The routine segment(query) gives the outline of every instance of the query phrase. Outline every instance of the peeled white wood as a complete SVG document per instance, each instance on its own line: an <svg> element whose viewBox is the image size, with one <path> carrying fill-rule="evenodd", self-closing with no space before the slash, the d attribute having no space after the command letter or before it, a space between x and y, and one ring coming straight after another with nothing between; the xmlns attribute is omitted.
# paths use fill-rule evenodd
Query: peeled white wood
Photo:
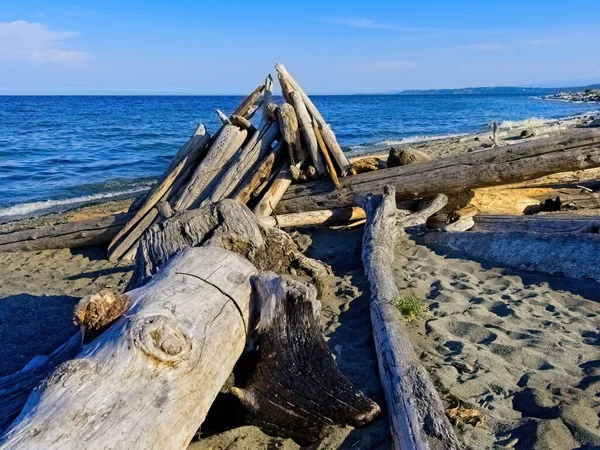
<svg viewBox="0 0 600 450"><path fill-rule="evenodd" d="M307 211L305 212L265 217L261 217L260 221L263 225L282 228L307 226L316 225L327 225L341 223L345 223L366 218L363 209L359 207L351 207L349 208L343 208L328 210Z"/></svg>
<svg viewBox="0 0 600 450"><path fill-rule="evenodd" d="M343 176L351 169L351 165L338 143L334 133L331 128L324 119L314 104L302 89L298 83L289 73L283 64L277 63L275 66L276 70L281 74L294 89L299 91L302 96L303 101L307 109L320 129L324 140L327 146L332 153L340 169Z"/></svg>
<svg viewBox="0 0 600 450"><path fill-rule="evenodd" d="M173 449L185 449L203 421L210 406L244 349L250 316L251 277L257 273L255 267L241 256L218 247L187 248L174 256L149 283L128 293L133 302L124 315L99 337L86 346L76 358L60 366L28 400L21 414L12 425L0 444L2 449Z"/></svg>
<svg viewBox="0 0 600 450"><path fill-rule="evenodd" d="M426 450L433 448L456 450L461 447L445 414L444 407L426 370L421 364L412 346L399 311L392 303L399 295L393 267L396 241L405 226L422 224L432 214L445 205L448 199L440 195L424 210L418 213L401 217L396 207L394 188L387 186L383 196L371 195L365 198L363 204L367 217L363 240L362 257L365 273L370 285L371 296L370 311L380 376L386 399L394 450Z"/></svg>

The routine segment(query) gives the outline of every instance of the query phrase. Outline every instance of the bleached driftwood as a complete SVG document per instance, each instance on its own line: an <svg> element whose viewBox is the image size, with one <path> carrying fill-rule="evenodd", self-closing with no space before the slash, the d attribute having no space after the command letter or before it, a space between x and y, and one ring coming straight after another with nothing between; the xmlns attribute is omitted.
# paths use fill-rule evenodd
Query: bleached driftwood
<svg viewBox="0 0 600 450"><path fill-rule="evenodd" d="M180 196L174 204L175 211L181 212L193 206L193 204L202 199L202 193L210 184L213 180L217 179L222 171L224 171L224 166L231 156L237 152L247 136L247 130L243 130L234 125L226 124L216 137L204 159L197 167L191 178Z"/></svg>
<svg viewBox="0 0 600 450"><path fill-rule="evenodd" d="M466 231L472 228L475 224L473 217L465 217L467 218L462 218L454 222L447 224L442 229L447 232L461 232Z"/></svg>
<svg viewBox="0 0 600 450"><path fill-rule="evenodd" d="M278 77L281 81L282 77L285 81L285 82L291 85L293 89L299 91L302 97L304 104L321 131L324 140L327 146L332 153L341 171L341 174L344 175L351 170L351 165L338 143L334 133L329 125L325 121L320 113L314 104L300 86L297 81L293 78L282 64L277 63L275 67L278 72Z"/></svg>
<svg viewBox="0 0 600 450"><path fill-rule="evenodd" d="M67 248L75 248L94 245L102 245L110 242L119 231L131 218L132 214L117 214L108 216L35 228L0 234L0 252L28 251Z"/></svg>
<svg viewBox="0 0 600 450"><path fill-rule="evenodd" d="M278 172L277 167L279 167L284 159L283 151L285 147L285 143L281 140L271 152L264 157L251 172L247 173L245 177L240 183L231 197L245 204L250 200L253 193L262 183L269 179L272 174Z"/></svg>
<svg viewBox="0 0 600 450"><path fill-rule="evenodd" d="M296 113L297 118L301 135L316 170L319 175L327 175L327 172L323 157L319 149L317 139L315 135L312 120L302 100L302 97L298 91L293 91L289 93L291 103Z"/></svg>
<svg viewBox="0 0 600 450"><path fill-rule="evenodd" d="M206 130L203 124L200 124L190 138L174 157L162 177L153 188L144 202L135 213L135 214L114 238L108 248L108 254L113 253L113 249L122 238L143 219L146 214L157 204L170 189L175 182L177 178L186 168L196 164L202 156L210 139L210 135Z"/></svg>
<svg viewBox="0 0 600 450"><path fill-rule="evenodd" d="M318 145L321 151L328 170L329 176L337 190L341 188L341 184L339 180L337 175L336 170L331 159L327 148L324 142L320 131L317 125L313 124L314 133L317 139Z"/></svg>
<svg viewBox="0 0 600 450"><path fill-rule="evenodd" d="M598 234L600 231L600 216L561 215L554 214L550 215L517 216L505 215L479 215L474 217L475 225L473 231L492 232L496 232L500 233L507 232L551 233L568 233L572 234L587 233L593 233Z"/></svg>
<svg viewBox="0 0 600 450"><path fill-rule="evenodd" d="M461 448L445 412L444 407L426 370L421 364L411 344L399 311L392 303L399 295L393 268L396 240L403 233L403 228L424 223L428 216L442 208L448 199L440 195L426 208L420 212L402 217L396 208L394 187L386 186L384 195L370 195L362 200L367 217L363 241L362 258L371 293L371 318L381 380L384 390L389 417L394 449L405 450L437 448L454 450Z"/></svg>
<svg viewBox="0 0 600 450"><path fill-rule="evenodd" d="M289 156L289 160L292 165L305 160L306 156L303 148L302 147L297 117L293 107L289 103L285 103L279 108L278 115L280 127L283 139L287 145Z"/></svg>
<svg viewBox="0 0 600 450"><path fill-rule="evenodd" d="M316 225L329 225L341 223L348 223L354 221L363 219L366 217L363 209L359 207L344 208L328 210L306 211L307 212L280 215L265 217L260 217L260 220L264 225L282 228L297 227Z"/></svg>
<svg viewBox="0 0 600 450"><path fill-rule="evenodd" d="M276 207L279 202L292 182L292 178L290 170L290 164L286 161L282 168L281 168L271 184L261 199L253 209L253 212L259 217L265 217L270 215Z"/></svg>
<svg viewBox="0 0 600 450"><path fill-rule="evenodd" d="M443 158L430 162L379 170L354 176L348 178L341 189L335 191L330 181L319 181L294 185L290 187L280 202L276 212L280 214L319 209L335 208L353 205L356 194L366 195L371 192L380 192L386 184L395 186L398 199L422 197L440 192L447 193L459 192L479 187L501 185L535 178L554 173L600 167L600 131L583 129L572 131L562 136L535 140L484 151Z"/></svg>
<svg viewBox="0 0 600 450"><path fill-rule="evenodd" d="M486 264L562 277L578 279L591 279L600 282L600 235L593 233L554 233L506 232L486 232L469 231L461 233L426 233L425 243L439 253L445 254L451 257L455 255L470 258Z"/></svg>

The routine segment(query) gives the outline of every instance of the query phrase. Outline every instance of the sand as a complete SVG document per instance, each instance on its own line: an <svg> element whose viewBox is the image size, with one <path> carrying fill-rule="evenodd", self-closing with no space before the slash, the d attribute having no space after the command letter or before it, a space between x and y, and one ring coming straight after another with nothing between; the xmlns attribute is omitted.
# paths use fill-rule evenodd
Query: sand
<svg viewBox="0 0 600 450"><path fill-rule="evenodd" d="M479 426L456 424L457 433L469 449L507 448L540 449L600 448L600 286L593 282L525 273L468 260L464 255L443 256L422 245L422 236L414 235L397 244L395 269L400 290L421 296L429 306L428 316L409 325L413 344L441 393L454 396L482 413L485 422ZM133 268L130 263L114 264L104 260L104 248L77 249L0 254L0 336L4 344L0 349L0 377L19 370L34 356L51 352L76 330L71 319L73 306L82 296L104 288L124 290ZM376 449L391 448L390 437L374 351L368 307L368 288L362 270L360 255L362 228L304 229L294 237L309 256L319 258L331 265L335 274L335 295L321 300L327 342L343 373L384 408L383 415L363 429L338 428L324 441L309 448ZM266 436L257 427L245 426L206 436L192 443L190 449L298 449L292 440ZM472 136L428 144L427 150L435 154L465 151L481 141ZM95 207L66 216L59 215L27 223L56 222L126 208L126 204ZM2 225L1 231L18 228L23 223Z"/></svg>

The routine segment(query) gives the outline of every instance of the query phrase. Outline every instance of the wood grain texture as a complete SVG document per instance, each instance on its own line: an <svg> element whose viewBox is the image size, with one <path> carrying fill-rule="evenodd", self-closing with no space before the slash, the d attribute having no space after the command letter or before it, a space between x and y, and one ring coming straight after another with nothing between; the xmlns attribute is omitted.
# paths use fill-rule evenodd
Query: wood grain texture
<svg viewBox="0 0 600 450"><path fill-rule="evenodd" d="M293 91L289 94L291 104L295 110L303 143L309 154L312 160L313 164L319 175L326 176L327 174L327 170L321 153L319 150L317 139L314 132L312 120L308 112L300 94L298 91Z"/></svg>
<svg viewBox="0 0 600 450"><path fill-rule="evenodd" d="M385 185L394 185L398 199L422 197L440 192L447 193L458 192L479 187L500 185L535 178L554 173L600 167L600 131L580 129L558 137L536 140L494 149L439 159L431 162L398 167L361 174L343 179L341 189L336 190L330 181L319 181L294 185L288 190L280 202L276 212L280 214L310 210L334 208L354 205L356 194L364 195L374 192L382 192Z"/></svg>
<svg viewBox="0 0 600 450"><path fill-rule="evenodd" d="M253 212L259 217L265 217L271 215L279 202L292 182L292 177L290 171L290 164L286 161L283 166L279 171L275 178L261 199L253 209Z"/></svg>
<svg viewBox="0 0 600 450"><path fill-rule="evenodd" d="M77 358L62 364L29 398L22 412L4 436L0 448L57 449L74 448L87 449L104 448L185 449L198 429L215 397L244 349L250 318L251 278L257 271L244 257L218 247L186 249L177 255L144 288L129 293L133 303L124 316L93 342L85 346Z"/></svg>
<svg viewBox="0 0 600 450"><path fill-rule="evenodd" d="M439 448L452 450L459 449L460 445L446 416L444 407L427 373L413 349L399 311L392 303L400 294L396 285L393 264L397 238L404 233L402 228L407 224L416 225L425 221L427 216L444 206L444 197L438 197L428 206L426 212L401 217L396 209L394 188L387 186L384 195L369 195L362 201L367 218L363 240L362 258L371 293L371 318L381 380L386 400L394 449L405 450Z"/></svg>
<svg viewBox="0 0 600 450"><path fill-rule="evenodd" d="M472 231L492 232L496 232L500 233L507 232L552 233L566 233L570 234L587 233L600 233L600 216L596 215L591 216L569 215L556 215L551 215L516 216L512 215L479 215L474 217L475 225Z"/></svg>

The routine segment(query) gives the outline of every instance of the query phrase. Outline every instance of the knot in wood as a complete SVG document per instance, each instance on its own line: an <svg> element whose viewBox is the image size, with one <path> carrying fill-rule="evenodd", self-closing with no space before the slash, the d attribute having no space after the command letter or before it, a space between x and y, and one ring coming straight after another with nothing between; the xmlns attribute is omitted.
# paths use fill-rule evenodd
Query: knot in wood
<svg viewBox="0 0 600 450"><path fill-rule="evenodd" d="M150 357L160 362L174 365L179 363L188 359L192 350L192 340L188 334L178 322L170 318L156 315L139 319L133 323L131 330L133 339L136 345Z"/></svg>

